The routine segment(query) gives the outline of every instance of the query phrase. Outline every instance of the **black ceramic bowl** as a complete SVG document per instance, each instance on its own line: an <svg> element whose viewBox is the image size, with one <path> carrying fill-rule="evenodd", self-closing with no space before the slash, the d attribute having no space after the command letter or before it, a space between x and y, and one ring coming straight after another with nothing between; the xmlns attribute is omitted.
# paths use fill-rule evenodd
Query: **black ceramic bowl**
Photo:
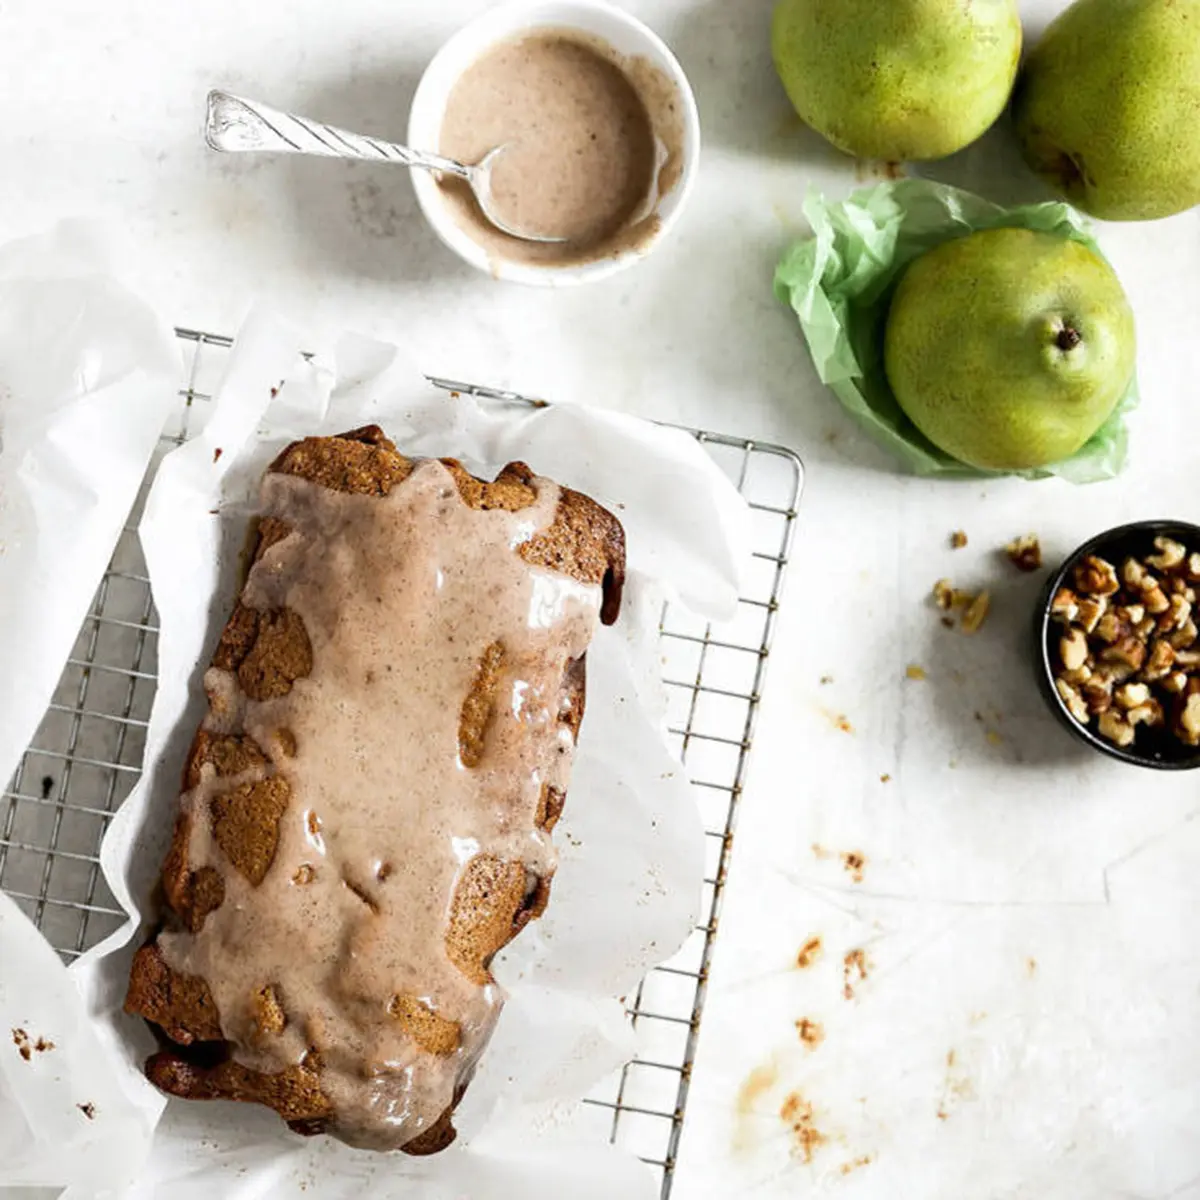
<svg viewBox="0 0 1200 1200"><path fill-rule="evenodd" d="M1034 613L1033 646L1038 683L1047 703L1063 724L1075 737L1092 748L1125 763L1164 770L1181 770L1200 767L1200 747L1188 747L1167 729L1150 729L1139 725L1135 743L1127 748L1119 747L1100 736L1093 726L1084 726L1071 715L1055 687L1054 678L1057 667L1057 643L1061 635L1061 625L1051 619L1050 602L1060 586L1070 585L1071 574L1078 561L1093 553L1119 568L1128 556L1143 557L1154 552L1154 538L1165 536L1182 543L1190 550L1200 550L1200 526L1173 520L1150 520L1120 526L1098 535L1077 549L1048 581Z"/></svg>

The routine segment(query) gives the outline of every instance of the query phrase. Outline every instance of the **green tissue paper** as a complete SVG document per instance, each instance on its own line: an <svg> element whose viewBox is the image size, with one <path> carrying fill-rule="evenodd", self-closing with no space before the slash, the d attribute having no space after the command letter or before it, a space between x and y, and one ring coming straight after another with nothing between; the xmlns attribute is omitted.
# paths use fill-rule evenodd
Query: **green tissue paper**
<svg viewBox="0 0 1200 1200"><path fill-rule="evenodd" d="M780 262L775 275L775 294L797 314L819 376L854 417L915 474L948 478L979 478L994 474L972 468L939 450L906 418L889 387L883 368L883 330L892 290L906 266L924 252L955 237L993 227L1019 227L1070 237L1101 253L1083 217L1066 203L1052 202L1006 209L965 191L929 181L908 179L857 191L841 202L831 202L812 191L803 206L814 235L794 244ZM1113 478L1124 468L1127 450L1126 415L1138 402L1136 377L1109 419L1073 458L1052 466L1014 473L1030 479L1058 476L1078 485Z"/></svg>

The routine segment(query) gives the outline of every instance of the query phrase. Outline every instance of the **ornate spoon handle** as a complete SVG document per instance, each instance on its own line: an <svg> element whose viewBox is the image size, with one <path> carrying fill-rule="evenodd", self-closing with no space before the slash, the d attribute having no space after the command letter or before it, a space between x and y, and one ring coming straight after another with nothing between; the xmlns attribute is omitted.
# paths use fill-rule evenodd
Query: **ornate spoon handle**
<svg viewBox="0 0 1200 1200"><path fill-rule="evenodd" d="M382 161L470 178L472 168L438 155L415 151L403 146L347 131L217 90L209 92L205 136L208 145L215 150L228 153L255 152L279 152L371 161Z"/></svg>

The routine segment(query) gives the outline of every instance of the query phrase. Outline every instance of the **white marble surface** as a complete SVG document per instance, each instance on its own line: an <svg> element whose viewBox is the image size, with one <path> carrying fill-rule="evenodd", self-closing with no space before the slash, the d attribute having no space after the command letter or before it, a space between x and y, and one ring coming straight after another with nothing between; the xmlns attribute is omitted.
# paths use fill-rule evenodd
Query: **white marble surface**
<svg viewBox="0 0 1200 1200"><path fill-rule="evenodd" d="M930 484L898 476L817 385L794 324L769 293L772 264L800 223L804 188L849 189L857 172L791 119L765 50L770 0L629 0L675 47L697 88L707 142L698 189L676 237L651 261L616 279L566 296L501 287L461 266L420 223L408 182L396 169L322 162L217 159L198 136L206 88L218 84L357 129L400 137L420 65L484 0L208 0L5 0L0 6L0 80L7 103L0 133L0 233L12 237L74 213L109 218L126 236L125 277L176 323L229 332L254 298L268 299L322 331L350 326L413 343L424 369L781 441L801 451L809 470L800 533L741 822L676 1193L683 1200L740 1195L1071 1200L1200 1198L1200 961L1191 919L1200 898L1200 816L1195 779L1163 777L1087 757L1045 716L1030 677L1024 631L1038 580L1017 576L994 553L1012 535L1036 529L1052 560L1107 524L1142 516L1200 517L1194 489L1200 215L1100 231L1140 315L1143 406L1133 419L1133 462L1122 481L1079 491L1058 483ZM1041 197L1002 130L928 173L1008 201ZM994 616L973 641L942 629L924 597L940 575L994 588ZM793 1092L813 1107L811 1160L779 1113ZM843 998L843 955L863 948L869 977ZM820 935L825 956L806 972L794 969L798 947ZM802 1016L823 1024L825 1040L811 1052L795 1036ZM867 857L863 883L853 883L836 855L852 849ZM1062 0L1026 1L1030 30L1039 28ZM971 546L952 553L945 540L951 528L968 530ZM912 661L929 673L921 683L904 679Z"/></svg>

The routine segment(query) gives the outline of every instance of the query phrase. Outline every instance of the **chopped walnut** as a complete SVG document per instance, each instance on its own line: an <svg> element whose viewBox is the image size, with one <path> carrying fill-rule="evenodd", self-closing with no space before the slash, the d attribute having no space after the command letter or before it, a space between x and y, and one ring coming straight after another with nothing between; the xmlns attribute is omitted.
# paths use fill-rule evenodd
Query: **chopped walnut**
<svg viewBox="0 0 1200 1200"><path fill-rule="evenodd" d="M1079 611L1079 601L1074 592L1067 588L1061 586L1055 593L1051 601L1050 610L1052 617L1057 620L1067 623L1074 621Z"/></svg>
<svg viewBox="0 0 1200 1200"><path fill-rule="evenodd" d="M1073 717L1082 723L1086 724L1090 716L1088 707L1079 691L1073 686L1060 677L1055 682L1056 690Z"/></svg>
<svg viewBox="0 0 1200 1200"><path fill-rule="evenodd" d="M1175 649L1185 649L1193 645L1200 634L1194 620L1190 617L1181 627L1169 635L1168 640Z"/></svg>
<svg viewBox="0 0 1200 1200"><path fill-rule="evenodd" d="M1132 632L1133 624L1124 618L1120 609L1113 609L1103 614L1098 620L1094 630L1098 638L1105 643L1114 644Z"/></svg>
<svg viewBox="0 0 1200 1200"><path fill-rule="evenodd" d="M1183 671L1176 671L1166 676L1162 681L1161 686L1168 693L1177 695L1184 692L1188 684L1188 677Z"/></svg>
<svg viewBox="0 0 1200 1200"><path fill-rule="evenodd" d="M1135 729L1125 718L1114 710L1110 709L1099 716L1098 725L1100 734L1120 747L1127 747L1133 744L1135 737Z"/></svg>
<svg viewBox="0 0 1200 1200"><path fill-rule="evenodd" d="M1080 628L1071 628L1069 632L1061 638L1059 645L1059 655L1063 666L1068 673L1077 671L1086 664L1088 657L1088 643L1086 633Z"/></svg>
<svg viewBox="0 0 1200 1200"><path fill-rule="evenodd" d="M1094 555L1088 555L1075 569L1076 590L1090 596L1108 596L1116 593L1121 586L1113 565Z"/></svg>
<svg viewBox="0 0 1200 1200"><path fill-rule="evenodd" d="M1083 629L1085 633L1090 634L1095 630L1098 623L1107 611L1109 602L1106 596L1086 598L1078 603L1076 619Z"/></svg>
<svg viewBox="0 0 1200 1200"><path fill-rule="evenodd" d="M1187 555L1187 551L1183 545L1171 539L1161 536L1154 539L1154 545L1158 554L1146 556L1146 563L1158 570L1169 571L1174 569L1183 563Z"/></svg>
<svg viewBox="0 0 1200 1200"><path fill-rule="evenodd" d="M1192 746L1200 745L1200 691L1188 696L1180 712L1175 725L1176 731L1185 744Z"/></svg>
<svg viewBox="0 0 1200 1200"><path fill-rule="evenodd" d="M1081 687L1081 692L1089 713L1096 715L1108 710L1113 704L1114 686L1112 679L1105 679L1094 675Z"/></svg>
<svg viewBox="0 0 1200 1200"><path fill-rule="evenodd" d="M1126 683L1115 692L1115 699L1119 707L1126 709L1131 709L1144 704L1150 699L1150 689L1145 683Z"/></svg>
<svg viewBox="0 0 1200 1200"><path fill-rule="evenodd" d="M1010 561L1017 569L1026 572L1034 572L1042 567L1042 553L1039 540L1035 534L1027 534L1013 540L1005 547L1005 551Z"/></svg>
<svg viewBox="0 0 1200 1200"><path fill-rule="evenodd" d="M1143 667L1143 678L1150 682L1154 682L1166 676L1170 671L1175 661L1175 651L1168 641L1158 639L1152 643L1148 657Z"/></svg>
<svg viewBox="0 0 1200 1200"><path fill-rule="evenodd" d="M1119 747L1135 745L1139 728L1167 728L1188 746L1200 746L1200 611L1195 584L1200 584L1200 551L1190 551L1174 538L1156 537L1151 554L1125 558L1119 570L1099 555L1086 556L1072 571L1073 587L1060 587L1050 601L1050 618L1063 627L1057 642L1059 667L1055 674L1055 687L1070 715L1084 725L1094 721L1100 735Z"/></svg>
<svg viewBox="0 0 1200 1200"><path fill-rule="evenodd" d="M972 600L962 618L961 627L963 634L973 634L978 631L986 619L990 608L990 594L986 590L981 592Z"/></svg>

